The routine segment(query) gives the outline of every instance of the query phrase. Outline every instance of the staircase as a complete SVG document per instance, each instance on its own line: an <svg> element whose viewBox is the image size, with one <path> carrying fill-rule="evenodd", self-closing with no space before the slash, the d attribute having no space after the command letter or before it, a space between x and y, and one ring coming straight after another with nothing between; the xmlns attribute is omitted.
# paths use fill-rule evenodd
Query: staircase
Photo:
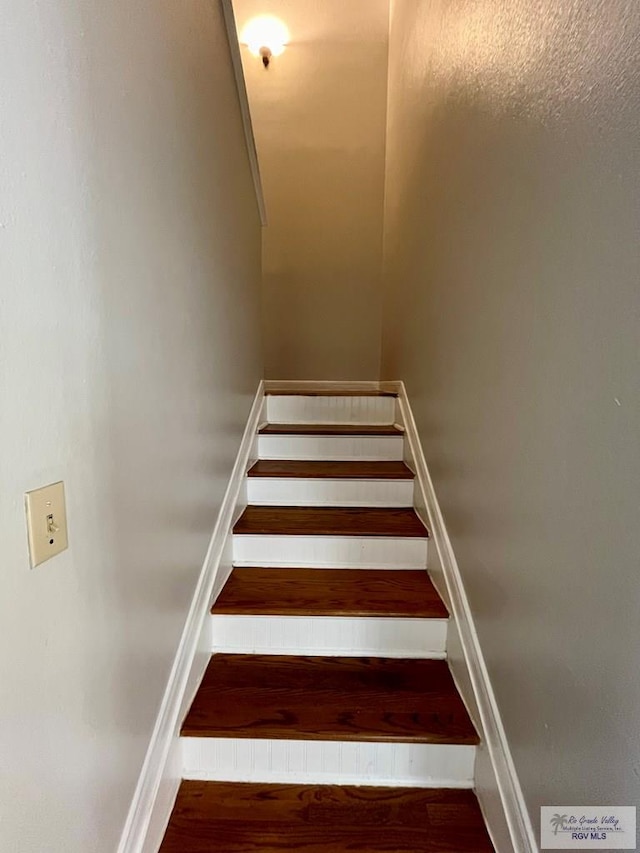
<svg viewBox="0 0 640 853"><path fill-rule="evenodd" d="M234 570L212 609L211 624L214 653L182 728L183 780L160 853L236 853L301 850L309 853L359 851L448 851L482 853L493 850L473 790L473 770L478 737L452 679L446 659L448 613L427 573L428 531L413 508L413 473L405 463L403 430L398 425L394 394L279 393L266 396L266 422L257 434L258 460L247 473L248 506L233 528Z"/></svg>

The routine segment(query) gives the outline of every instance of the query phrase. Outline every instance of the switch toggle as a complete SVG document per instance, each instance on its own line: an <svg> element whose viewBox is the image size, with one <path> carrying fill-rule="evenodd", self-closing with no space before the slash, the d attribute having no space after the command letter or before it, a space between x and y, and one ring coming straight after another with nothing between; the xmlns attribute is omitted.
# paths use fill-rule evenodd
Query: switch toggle
<svg viewBox="0 0 640 853"><path fill-rule="evenodd" d="M67 549L68 545L64 483L58 482L26 493L25 499L31 566L34 568L50 558Z"/></svg>

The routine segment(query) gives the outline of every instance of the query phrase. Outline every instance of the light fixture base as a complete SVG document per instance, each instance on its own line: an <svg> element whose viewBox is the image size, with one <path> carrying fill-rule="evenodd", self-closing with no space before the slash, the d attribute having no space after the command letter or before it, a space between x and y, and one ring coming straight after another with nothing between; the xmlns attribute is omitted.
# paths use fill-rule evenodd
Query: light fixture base
<svg viewBox="0 0 640 853"><path fill-rule="evenodd" d="M259 51L259 54L262 60L263 65L266 71L268 69L272 55L272 52L270 48L265 46L262 46Z"/></svg>

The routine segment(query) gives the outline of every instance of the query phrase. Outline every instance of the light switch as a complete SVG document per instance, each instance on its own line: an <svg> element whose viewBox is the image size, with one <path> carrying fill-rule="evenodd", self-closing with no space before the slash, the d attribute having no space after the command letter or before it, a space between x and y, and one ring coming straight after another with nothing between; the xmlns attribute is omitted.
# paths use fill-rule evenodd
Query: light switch
<svg viewBox="0 0 640 853"><path fill-rule="evenodd" d="M68 546L66 512L64 486L62 481L26 493L25 498L31 567L34 568L50 558L65 550Z"/></svg>

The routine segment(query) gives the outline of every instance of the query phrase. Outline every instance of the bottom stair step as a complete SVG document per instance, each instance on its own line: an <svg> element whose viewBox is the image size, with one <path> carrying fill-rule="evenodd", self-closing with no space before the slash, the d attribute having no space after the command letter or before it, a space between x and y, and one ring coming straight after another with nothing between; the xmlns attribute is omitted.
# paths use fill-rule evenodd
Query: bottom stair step
<svg viewBox="0 0 640 853"><path fill-rule="evenodd" d="M198 782L182 782L160 853L249 853L254 850L269 853L297 850L309 853L346 853L350 851L398 853L490 853L493 849L474 793L465 790L282 785Z"/></svg>

